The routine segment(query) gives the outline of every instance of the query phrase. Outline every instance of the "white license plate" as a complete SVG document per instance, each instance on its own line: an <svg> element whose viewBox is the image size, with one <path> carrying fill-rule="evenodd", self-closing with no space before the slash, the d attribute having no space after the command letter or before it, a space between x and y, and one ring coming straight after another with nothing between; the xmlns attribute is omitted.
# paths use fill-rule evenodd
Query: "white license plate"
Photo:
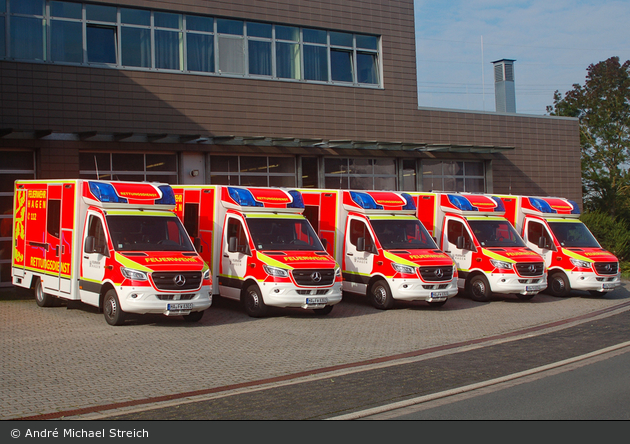
<svg viewBox="0 0 630 444"><path fill-rule="evenodd" d="M170 311L177 311L192 310L194 304L190 303L170 303L172 304L167 304L167 310Z"/></svg>
<svg viewBox="0 0 630 444"><path fill-rule="evenodd" d="M431 298L439 298L448 297L448 292L432 292L431 294Z"/></svg>
<svg viewBox="0 0 630 444"><path fill-rule="evenodd" d="M615 284L604 283L603 285L602 283L602 289L611 289L615 288Z"/></svg>
<svg viewBox="0 0 630 444"><path fill-rule="evenodd" d="M534 285L532 286L526 286L526 290L527 292L534 291L539 291L543 289L543 287L539 285Z"/></svg>
<svg viewBox="0 0 630 444"><path fill-rule="evenodd" d="M325 304L329 301L328 300L327 298L307 298L306 300L306 304L309 305L314 305Z"/></svg>

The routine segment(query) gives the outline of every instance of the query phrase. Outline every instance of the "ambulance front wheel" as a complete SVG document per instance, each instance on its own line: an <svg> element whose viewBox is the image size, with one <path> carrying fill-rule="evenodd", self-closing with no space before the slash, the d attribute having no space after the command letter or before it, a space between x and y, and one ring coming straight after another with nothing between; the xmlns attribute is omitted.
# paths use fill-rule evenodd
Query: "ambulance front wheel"
<svg viewBox="0 0 630 444"><path fill-rule="evenodd" d="M377 280L369 289L369 298L372 305L377 309L384 310L392 308L394 304L394 300L389 287L386 281L382 280Z"/></svg>
<svg viewBox="0 0 630 444"><path fill-rule="evenodd" d="M38 306L43 307L50 307L55 305L55 300L54 296L48 294L43 291L43 287L41 279L37 279L35 285L35 290L34 288L36 302Z"/></svg>
<svg viewBox="0 0 630 444"><path fill-rule="evenodd" d="M251 317L263 317L267 312L267 307L264 302L260 291L257 285L253 284L247 288L242 296L241 302L246 313Z"/></svg>
<svg viewBox="0 0 630 444"><path fill-rule="evenodd" d="M548 283L547 291L553 296L558 297L567 297L571 291L570 284L567 277L564 273L560 271L556 271L549 276Z"/></svg>
<svg viewBox="0 0 630 444"><path fill-rule="evenodd" d="M490 287L489 283L485 276L479 274L472 277L469 282L468 287L468 293L470 297L473 301L482 302L489 302L491 294Z"/></svg>
<svg viewBox="0 0 630 444"><path fill-rule="evenodd" d="M106 292L103 303L103 311L106 322L110 325L114 325L115 326L123 324L125 320L125 313L121 310L120 303L116 291L111 289Z"/></svg>

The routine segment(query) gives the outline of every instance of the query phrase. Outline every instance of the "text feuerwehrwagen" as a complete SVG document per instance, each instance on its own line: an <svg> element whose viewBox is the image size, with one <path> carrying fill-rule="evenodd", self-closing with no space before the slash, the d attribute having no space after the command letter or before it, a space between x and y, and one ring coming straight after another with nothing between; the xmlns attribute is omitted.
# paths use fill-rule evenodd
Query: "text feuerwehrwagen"
<svg viewBox="0 0 630 444"><path fill-rule="evenodd" d="M149 438L149 432L144 429L139 429L125 430L114 428L109 429L91 430L79 428L68 428L60 429L59 428L47 430L27 429L24 433L23 437L42 438L40 437L55 438L61 437L68 438Z"/></svg>

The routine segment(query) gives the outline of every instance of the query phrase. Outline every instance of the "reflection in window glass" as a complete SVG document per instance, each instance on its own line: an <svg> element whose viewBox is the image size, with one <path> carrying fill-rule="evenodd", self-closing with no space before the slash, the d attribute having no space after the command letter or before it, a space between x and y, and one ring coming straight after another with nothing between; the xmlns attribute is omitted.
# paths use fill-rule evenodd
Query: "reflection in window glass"
<svg viewBox="0 0 630 444"><path fill-rule="evenodd" d="M155 33L155 62L156 68L177 70L181 69L180 48L181 33L179 32L156 30Z"/></svg>
<svg viewBox="0 0 630 444"><path fill-rule="evenodd" d="M359 48L377 50L378 46L378 42L377 37L373 36L359 35L355 35L356 43L356 47Z"/></svg>
<svg viewBox="0 0 630 444"><path fill-rule="evenodd" d="M81 63L83 60L82 37L82 24L78 22L51 20L51 60L58 62L66 62Z"/></svg>
<svg viewBox="0 0 630 444"><path fill-rule="evenodd" d="M121 30L121 47L122 65L126 66L141 67L147 68L151 66L151 52L150 54L151 42L150 29L145 28L123 27Z"/></svg>
<svg viewBox="0 0 630 444"><path fill-rule="evenodd" d="M437 190L452 191L481 192L485 192L485 168L483 162L465 161L467 162L447 161L423 161L422 167L423 173L423 191Z"/></svg>
<svg viewBox="0 0 630 444"><path fill-rule="evenodd" d="M276 42L276 65L277 77L291 79L300 79L300 69L299 46L300 45L292 43Z"/></svg>
<svg viewBox="0 0 630 444"><path fill-rule="evenodd" d="M158 27L176 29L181 29L182 17L180 14L159 12L154 12L154 26Z"/></svg>
<svg viewBox="0 0 630 444"><path fill-rule="evenodd" d="M44 0L15 0L11 2L11 12L15 14L40 15L39 16L44 15Z"/></svg>
<svg viewBox="0 0 630 444"><path fill-rule="evenodd" d="M210 158L211 166L211 170L214 172L238 172L238 156L213 156Z"/></svg>
<svg viewBox="0 0 630 444"><path fill-rule="evenodd" d="M304 78L308 80L323 81L328 81L328 65L327 48L318 46L304 45Z"/></svg>
<svg viewBox="0 0 630 444"><path fill-rule="evenodd" d="M2 13L6 12L6 0L0 0L0 13Z"/></svg>
<svg viewBox="0 0 630 444"><path fill-rule="evenodd" d="M265 186L274 187L295 187L296 185L295 180L295 176L269 176L269 183Z"/></svg>
<svg viewBox="0 0 630 444"><path fill-rule="evenodd" d="M330 31L330 44L333 45L338 46L353 47L353 35L348 33L336 32Z"/></svg>
<svg viewBox="0 0 630 444"><path fill-rule="evenodd" d="M264 41L250 40L248 49L249 55L249 70L250 74L261 75L272 75L271 56L271 42Z"/></svg>
<svg viewBox="0 0 630 444"><path fill-rule="evenodd" d="M222 19L217 19L217 32L219 33L235 35L243 35L243 21L236 20Z"/></svg>
<svg viewBox="0 0 630 444"><path fill-rule="evenodd" d="M110 6L106 6L90 4L85 4L86 18L90 21L96 21L116 23L117 21L117 11L116 7Z"/></svg>
<svg viewBox="0 0 630 444"><path fill-rule="evenodd" d="M80 170L90 170L107 171L111 170L110 157L110 153L91 153L83 152L79 154L79 166Z"/></svg>
<svg viewBox="0 0 630 444"><path fill-rule="evenodd" d="M357 79L358 83L374 84L378 84L377 69L377 59L375 54L357 53Z"/></svg>
<svg viewBox="0 0 630 444"><path fill-rule="evenodd" d="M23 17L15 16L11 18L11 54L17 59L44 60L44 20L39 18Z"/></svg>
<svg viewBox="0 0 630 444"><path fill-rule="evenodd" d="M327 44L327 32L322 30L308 29L303 29L303 39L305 43L310 43Z"/></svg>
<svg viewBox="0 0 630 444"><path fill-rule="evenodd" d="M50 1L50 10L51 16L56 17L79 19L83 18L82 17L82 5L78 3L59 1Z"/></svg>
<svg viewBox="0 0 630 444"><path fill-rule="evenodd" d="M151 15L150 11L146 10L142 10L125 8L120 8L121 16L121 22L125 24L129 24L145 26L150 26L150 21Z"/></svg>
<svg viewBox="0 0 630 444"><path fill-rule="evenodd" d="M285 40L295 41L299 41L299 28L295 27L284 26L276 25L275 28L275 35L276 39Z"/></svg>
<svg viewBox="0 0 630 444"><path fill-rule="evenodd" d="M213 35L205 34L187 33L187 58L188 70L202 72L214 72L214 39Z"/></svg>
<svg viewBox="0 0 630 444"><path fill-rule="evenodd" d="M352 56L352 52L347 51L333 50L331 48L331 76L333 81L353 82Z"/></svg>
<svg viewBox="0 0 630 444"><path fill-rule="evenodd" d="M267 157L248 156L244 156L240 158L240 172L245 173L256 173L254 172L263 173L267 172Z"/></svg>
<svg viewBox="0 0 630 444"><path fill-rule="evenodd" d="M214 22L213 18L209 17L195 16L186 16L186 29L191 30L209 32L214 32Z"/></svg>
<svg viewBox="0 0 630 444"><path fill-rule="evenodd" d="M6 55L6 47L5 34L6 32L5 19L4 17L0 17L0 57L5 57Z"/></svg>
<svg viewBox="0 0 630 444"><path fill-rule="evenodd" d="M144 154L136 153L112 153L112 169L115 171L144 171Z"/></svg>
<svg viewBox="0 0 630 444"><path fill-rule="evenodd" d="M247 22L247 35L250 36L264 38L272 38L272 25L268 24L251 22Z"/></svg>
<svg viewBox="0 0 630 444"><path fill-rule="evenodd" d="M172 154L146 154L146 171L172 171L176 169L175 159Z"/></svg>
<svg viewBox="0 0 630 444"><path fill-rule="evenodd" d="M116 64L116 28L110 27L86 26L87 46L87 50L88 62L93 63L103 63Z"/></svg>

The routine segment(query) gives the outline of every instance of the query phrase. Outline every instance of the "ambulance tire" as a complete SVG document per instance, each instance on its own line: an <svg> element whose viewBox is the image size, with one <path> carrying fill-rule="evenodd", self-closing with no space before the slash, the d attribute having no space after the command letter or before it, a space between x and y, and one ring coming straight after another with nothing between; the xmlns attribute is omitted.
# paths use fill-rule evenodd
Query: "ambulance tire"
<svg viewBox="0 0 630 444"><path fill-rule="evenodd" d="M257 285L251 284L245 291L242 296L241 300L243 308L247 314L251 317L257 318L265 316L267 313L267 307L264 302L260 291Z"/></svg>
<svg viewBox="0 0 630 444"><path fill-rule="evenodd" d="M328 305L324 307L319 309L313 309L313 310L315 314L320 316L327 315L332 311L334 306L332 305Z"/></svg>
<svg viewBox="0 0 630 444"><path fill-rule="evenodd" d="M378 280L372 284L369 288L369 298L370 302L374 307L378 309L383 310L391 309L394 304L394 300L389 287L386 281L382 280Z"/></svg>
<svg viewBox="0 0 630 444"><path fill-rule="evenodd" d="M550 275L548 279L548 283L547 292L553 296L558 297L567 297L571 290L570 284L567 277L564 273L560 271L556 271Z"/></svg>
<svg viewBox="0 0 630 444"><path fill-rule="evenodd" d="M111 289L106 292L103 302L103 311L104 317L107 323L114 326L122 325L124 322L126 317L125 312L122 311L118 297L116 291L113 289Z"/></svg>
<svg viewBox="0 0 630 444"><path fill-rule="evenodd" d="M183 316L185 322L193 323L201 320L204 314L205 310L203 311L192 312L187 315Z"/></svg>
<svg viewBox="0 0 630 444"><path fill-rule="evenodd" d="M34 290L36 302L38 306L43 307L51 307L56 305L56 298L53 296L44 292L42 282L39 278L36 281Z"/></svg>
<svg viewBox="0 0 630 444"><path fill-rule="evenodd" d="M480 274L477 274L472 277L469 282L468 287L468 294L470 298L474 301L479 302L486 302L490 301L491 292L489 283L486 277Z"/></svg>

